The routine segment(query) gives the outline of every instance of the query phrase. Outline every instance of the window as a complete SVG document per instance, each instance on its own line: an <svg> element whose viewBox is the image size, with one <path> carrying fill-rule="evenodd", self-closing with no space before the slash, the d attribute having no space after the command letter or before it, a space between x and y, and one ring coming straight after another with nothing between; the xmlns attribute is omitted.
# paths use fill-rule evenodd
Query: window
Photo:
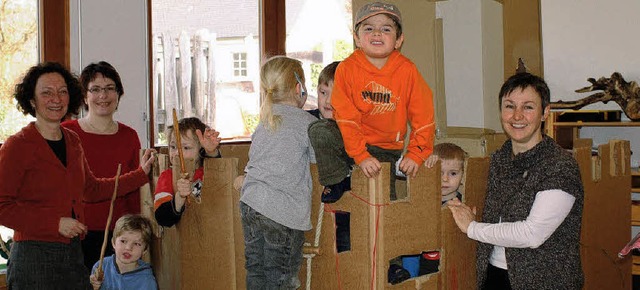
<svg viewBox="0 0 640 290"><path fill-rule="evenodd" d="M0 46L0 99L0 142L4 141L11 135L17 132L34 118L30 116L25 116L16 109L16 104L12 94L17 81L28 68L38 62L39 57L38 50L38 0L0 0ZM0 236L4 242L13 236L13 230L0 225ZM0 257L0 272L6 271L6 257Z"/></svg>
<svg viewBox="0 0 640 290"><path fill-rule="evenodd" d="M29 122L34 119L30 116L25 116L16 109L16 103L13 97L13 92L16 82L28 68L38 62L38 0L0 0L0 46L0 99L0 125L0 142L4 141L11 135L17 132Z"/></svg>
<svg viewBox="0 0 640 290"><path fill-rule="evenodd" d="M306 78L306 86L309 92L305 109L317 109L317 88L318 76L324 67L334 61L341 61L353 52L352 21L352 1L344 0L286 0L287 16L286 28L287 32L286 44L287 56L302 60ZM329 20L326 15L331 15Z"/></svg>
<svg viewBox="0 0 640 290"><path fill-rule="evenodd" d="M154 146L165 145L167 141L164 132L167 126L172 124L172 112L175 107L179 118L195 116L222 133L222 138L248 138L257 124L259 99L258 82L260 53L259 46L259 0L152 0L151 5L151 12L153 48L153 64L152 129Z"/></svg>
<svg viewBox="0 0 640 290"><path fill-rule="evenodd" d="M172 123L172 109L176 109L179 117L195 116L222 133L220 137L236 140L248 140L259 120L259 73L261 61L265 55L283 54L286 49L288 56L302 60L306 77L306 85L310 92L306 108L314 108L317 104L316 89L317 76L324 65L336 60L340 60L352 52L351 21L351 0L288 0L282 1L276 0L152 0L151 4L153 96L151 102L151 118L152 146L166 145L165 128ZM325 15L339 15L338 20L327 20Z"/></svg>
<svg viewBox="0 0 640 290"><path fill-rule="evenodd" d="M247 62L246 57L247 57L246 53L234 53L233 56L233 68L234 76L237 77L246 77L247 75Z"/></svg>

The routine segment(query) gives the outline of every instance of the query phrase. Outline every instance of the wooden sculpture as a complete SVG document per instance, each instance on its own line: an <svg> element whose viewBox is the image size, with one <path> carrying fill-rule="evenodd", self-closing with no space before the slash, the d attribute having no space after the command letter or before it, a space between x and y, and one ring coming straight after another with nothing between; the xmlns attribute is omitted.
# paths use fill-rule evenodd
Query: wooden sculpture
<svg viewBox="0 0 640 290"><path fill-rule="evenodd" d="M640 121L640 88L635 81L627 82L619 72L614 72L610 78L601 77L597 80L590 78L587 80L593 85L576 90L579 93L602 90L602 92L595 93L579 100L566 102L561 100L551 103L551 109L572 109L577 110L587 105L599 102L606 103L610 101L616 102L622 109L628 118L634 121Z"/></svg>

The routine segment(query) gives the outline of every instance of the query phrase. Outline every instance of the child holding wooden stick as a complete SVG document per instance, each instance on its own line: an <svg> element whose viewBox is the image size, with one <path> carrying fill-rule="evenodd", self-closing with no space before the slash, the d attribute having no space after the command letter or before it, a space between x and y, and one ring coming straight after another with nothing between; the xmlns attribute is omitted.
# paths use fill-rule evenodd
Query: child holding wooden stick
<svg viewBox="0 0 640 290"><path fill-rule="evenodd" d="M157 284L150 265L141 259L142 255L147 251L152 238L152 227L150 221L142 215L123 215L119 220L117 220L115 227L112 241L112 245L115 251L114 255L104 258L102 265L101 265L104 272L103 280L99 280L96 274L100 261L96 262L93 268L90 278L91 283L94 290L123 289L157 290Z"/></svg>
<svg viewBox="0 0 640 290"><path fill-rule="evenodd" d="M221 140L219 137L219 132L207 127L202 121L194 117L182 118L178 123L178 131L180 135L180 145L174 130L174 126L169 126L167 134L169 141L169 153L171 162L176 162L178 155L178 146L182 147L183 159L194 159L198 165L191 179L186 176L179 178L176 185L176 189L173 188L173 170L170 168L162 172L158 179L154 196L154 203L155 217L158 224L167 227L173 226L179 221L185 208L186 199L192 194L199 196L203 181L203 158L213 158L220 157L220 153L218 147Z"/></svg>

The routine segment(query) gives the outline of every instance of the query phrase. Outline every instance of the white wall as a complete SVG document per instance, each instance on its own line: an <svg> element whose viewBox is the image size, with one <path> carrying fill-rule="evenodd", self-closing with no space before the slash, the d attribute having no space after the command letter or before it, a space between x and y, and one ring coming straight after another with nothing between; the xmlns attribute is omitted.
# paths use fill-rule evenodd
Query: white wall
<svg viewBox="0 0 640 290"><path fill-rule="evenodd" d="M613 72L620 72L627 81L640 81L640 39L638 32L640 28L638 17L640 10L640 0L610 0L606 1L596 0L542 0L542 36L545 78L551 88L552 100L576 100L590 95L590 93L575 93L574 90L591 85L586 80L590 78L610 77ZM580 136L593 139L595 144L604 143L613 138L630 140L632 149L632 166L639 167L640 153L640 128L583 128ZM597 109L620 110L620 106L611 102L607 104L599 103L587 106L583 109Z"/></svg>
<svg viewBox="0 0 640 290"><path fill-rule="evenodd" d="M72 68L78 75L82 68L90 63L104 60L113 65L118 71L121 77L125 93L121 99L115 119L134 128L138 133L142 148L149 145L147 117L149 88L148 81L147 12L146 1L114 0L105 1L101 0L70 0L71 26L71 62Z"/></svg>
<svg viewBox="0 0 640 290"><path fill-rule="evenodd" d="M503 81L502 5L492 0L472 1L464 0L451 0L437 3L438 12L443 21L444 67L447 116L447 126L454 126L485 128L489 128L501 131L498 119L498 109L496 96Z"/></svg>

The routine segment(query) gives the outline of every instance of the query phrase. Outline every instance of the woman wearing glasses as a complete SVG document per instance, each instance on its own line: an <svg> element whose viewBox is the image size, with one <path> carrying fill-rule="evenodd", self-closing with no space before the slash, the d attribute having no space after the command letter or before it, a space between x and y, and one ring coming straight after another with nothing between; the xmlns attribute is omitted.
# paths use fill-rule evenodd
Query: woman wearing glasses
<svg viewBox="0 0 640 290"><path fill-rule="evenodd" d="M85 114L82 118L64 122L62 126L72 130L78 134L91 170L96 177L113 177L116 173L118 164L122 164L122 174L136 169L139 165L139 153L141 146L136 131L130 127L114 120L113 116L117 109L121 98L124 93L120 75L112 65L104 61L96 62L85 67L80 76L80 84L82 89ZM82 243L85 265L90 269L99 258L102 245L105 227L110 207L110 199L100 202L87 204L85 221L89 231ZM116 220L125 214L140 214L140 200L139 189L135 189L126 195L117 199L114 204L113 219L109 233L110 240ZM105 257L113 254L111 243L107 243Z"/></svg>

